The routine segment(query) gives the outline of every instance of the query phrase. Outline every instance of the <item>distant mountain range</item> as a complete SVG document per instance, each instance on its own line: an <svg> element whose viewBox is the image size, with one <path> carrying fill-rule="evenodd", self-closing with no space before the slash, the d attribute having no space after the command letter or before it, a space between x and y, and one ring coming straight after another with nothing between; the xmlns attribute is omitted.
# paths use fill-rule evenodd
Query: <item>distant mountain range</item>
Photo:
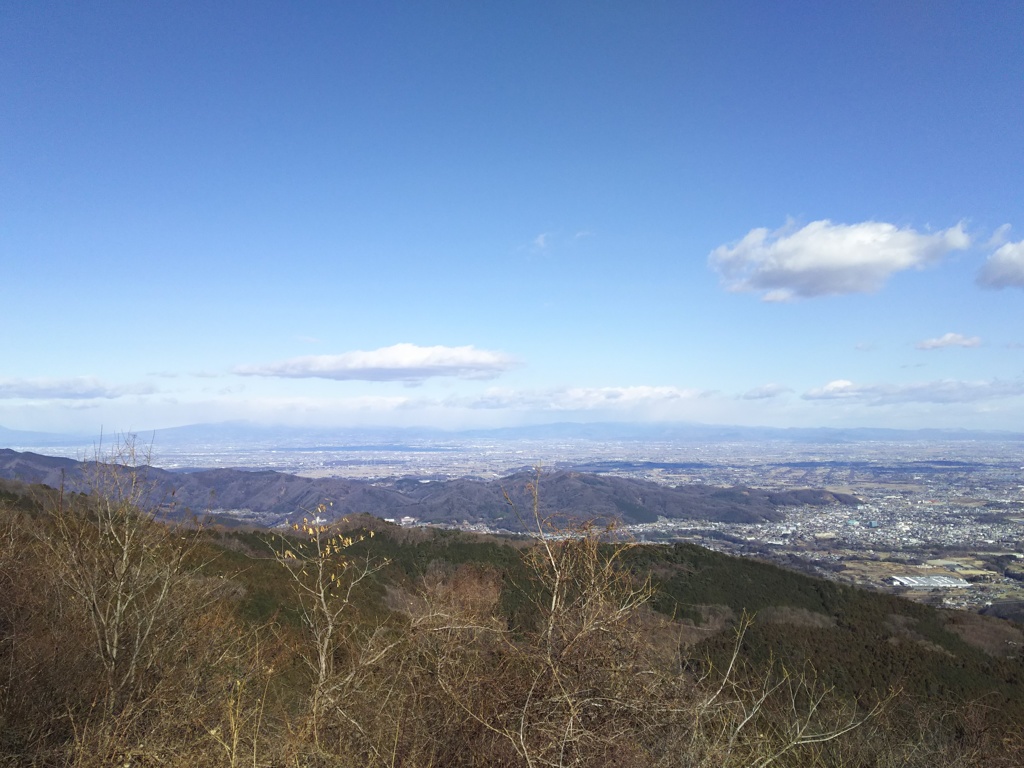
<svg viewBox="0 0 1024 768"><path fill-rule="evenodd" d="M535 440L630 441L707 443L780 441L799 443L837 444L871 441L1024 441L1024 432L954 429L820 428L785 428L714 425L695 423L647 423L625 422L561 423L481 430L448 431L424 428L339 428L323 429L262 425L246 422L222 422L137 432L144 442L152 441L157 448L204 444L215 446L230 443L234 445L273 443L282 447L311 446L330 446L350 448L361 446L408 448L411 444L436 443L440 451L445 443L478 439L490 439L506 441ZM97 441L97 435L66 434L19 431L0 427L0 447L93 446Z"/></svg>
<svg viewBox="0 0 1024 768"><path fill-rule="evenodd" d="M313 479L267 470L214 469L182 473L144 466L141 470L152 487L151 502L166 515L225 513L262 525L276 525L313 513L319 504L328 504L328 515L335 518L360 512L386 518L412 517L426 523L449 524L482 523L518 531L532 514L534 472L521 472L496 480L486 481L466 478L442 481L403 478L385 482L324 478ZM540 515L578 520L618 520L626 523L655 522L658 518L736 522L753 522L781 519L784 506L804 505L859 504L854 496L813 489L772 492L744 487L722 488L704 485L670 487L635 479L576 472L560 471L540 476ZM0 448L0 478L82 491L89 490L90 463Z"/></svg>
<svg viewBox="0 0 1024 768"><path fill-rule="evenodd" d="M89 437L78 435L33 431L14 430L0 426L0 446L32 446L37 447L63 445L88 445L95 441L95 437Z"/></svg>

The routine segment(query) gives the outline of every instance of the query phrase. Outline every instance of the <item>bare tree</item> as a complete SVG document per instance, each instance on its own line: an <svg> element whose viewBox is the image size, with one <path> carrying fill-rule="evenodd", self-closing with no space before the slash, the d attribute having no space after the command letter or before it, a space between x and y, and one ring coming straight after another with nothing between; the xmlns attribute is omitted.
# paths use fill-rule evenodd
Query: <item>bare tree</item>
<svg viewBox="0 0 1024 768"><path fill-rule="evenodd" d="M360 670L377 663L390 647L373 643L353 644L354 628L346 619L352 611L355 592L359 586L387 564L386 560L359 559L350 555L349 550L355 544L373 536L373 531L355 537L347 535L336 526L325 523L322 517L329 511L327 505L319 505L313 519L306 518L292 528L297 538L281 536L272 542L273 555L290 576L294 585L298 607L309 641L301 655L313 675L310 707L312 736L317 749L321 748L321 731L325 715L329 710L357 727L359 723L349 716L345 695L357 679ZM347 644L358 659L343 671L337 668L338 653Z"/></svg>
<svg viewBox="0 0 1024 768"><path fill-rule="evenodd" d="M812 667L794 670L773 662L762 668L755 668L744 660L742 652L744 638L754 619L745 613L737 627L731 655L721 668L707 659L704 673L692 683L692 695L682 697L668 711L680 718L679 747L694 758L694 765L768 768L774 764L806 766L832 764L823 758L823 747L839 740L873 720L892 698L892 693L865 711L838 699L833 688L820 683Z"/></svg>
<svg viewBox="0 0 1024 768"><path fill-rule="evenodd" d="M601 765L635 766L757 766L821 764L822 747L857 729L880 710L862 712L838 702L830 689L818 684L812 670L793 671L776 664L757 670L744 662L741 646L749 619L741 621L730 660L722 669L708 664L704 675L694 678L684 657L670 665L651 641L648 630L669 622L653 615L648 604L654 593L650 578L639 578L627 565L634 543L618 536L614 526L554 527L539 514L538 483L535 479L530 523L535 541L525 554L536 623L527 630L513 631L492 616L463 610L451 600L432 600L419 625L429 631L433 676L464 717L493 738L495 754L502 743L511 752L505 760L510 765L557 767Z"/></svg>
<svg viewBox="0 0 1024 768"><path fill-rule="evenodd" d="M106 710L111 713L142 690L146 677L156 669L166 648L178 646L184 626L181 613L202 611L203 596L191 588L186 600L179 589L189 578L185 563L197 547L197 530L154 522L150 509L151 489L144 476L147 454L140 452L134 436L123 436L106 455L99 450L85 472L85 493L70 494L62 488L48 512L50 526L43 534L43 541L50 551L51 567L61 586L83 606L88 622L95 657L102 669L105 686L103 697Z"/></svg>
<svg viewBox="0 0 1024 768"><path fill-rule="evenodd" d="M432 659L438 683L465 716L511 751L517 763L529 766L582 766L622 760L641 749L637 738L653 727L653 707L662 696L655 693L663 678L654 672L638 616L653 593L649 580L637 580L624 565L624 556L634 544L615 540L614 528L585 525L559 531L540 517L537 479L532 486L534 543L524 556L530 583L522 586L531 597L536 624L524 633L514 632L495 618L460 610L458 605L434 601L422 623L433 634Z"/></svg>

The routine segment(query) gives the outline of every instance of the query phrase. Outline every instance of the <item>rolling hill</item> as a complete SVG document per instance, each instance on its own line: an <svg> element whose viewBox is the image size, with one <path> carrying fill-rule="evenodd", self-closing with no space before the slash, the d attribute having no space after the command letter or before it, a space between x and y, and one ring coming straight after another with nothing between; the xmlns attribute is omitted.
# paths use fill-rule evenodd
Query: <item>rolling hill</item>
<svg viewBox="0 0 1024 768"><path fill-rule="evenodd" d="M153 488L149 501L166 515L221 513L246 514L261 525L277 525L312 511L321 503L330 505L330 514L336 517L361 513L387 518L409 516L430 524L485 523L516 531L522 527L520 517L531 511L533 472L521 472L493 481L466 478L438 481L404 478L382 483L334 478L307 478L269 470L215 469L181 473L146 466L143 473ZM856 497L821 490L805 489L775 492L743 487L724 488L706 485L664 486L643 480L586 473L561 471L543 475L540 513L545 516L556 514L568 519L617 520L626 523L655 522L658 518L750 522L780 519L784 507L799 505L858 504ZM80 491L89 489L90 463L0 448L0 477Z"/></svg>

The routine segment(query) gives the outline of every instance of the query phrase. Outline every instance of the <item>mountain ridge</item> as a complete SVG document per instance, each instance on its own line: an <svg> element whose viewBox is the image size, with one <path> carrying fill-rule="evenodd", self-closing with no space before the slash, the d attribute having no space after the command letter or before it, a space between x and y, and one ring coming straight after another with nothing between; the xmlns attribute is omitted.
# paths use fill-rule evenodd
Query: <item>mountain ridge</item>
<svg viewBox="0 0 1024 768"><path fill-rule="evenodd" d="M214 469L176 473L146 465L139 469L153 490L151 500L162 515L173 516L228 511L256 513L260 525L279 525L316 510L320 504L328 505L330 518L362 513L386 518L411 517L428 524L485 524L515 530L525 527L522 516L532 514L533 483L541 482L539 513L544 516L558 515L571 520L614 520L626 523L655 522L658 518L747 522L781 519L783 507L807 504L858 504L855 496L816 489L769 491L741 486L728 488L706 485L665 486L644 480L562 470L538 476L534 471L521 471L496 480L464 478L449 480L395 479L387 482L330 478L308 478L270 470ZM83 491L89 490L89 462L0 448L0 478Z"/></svg>

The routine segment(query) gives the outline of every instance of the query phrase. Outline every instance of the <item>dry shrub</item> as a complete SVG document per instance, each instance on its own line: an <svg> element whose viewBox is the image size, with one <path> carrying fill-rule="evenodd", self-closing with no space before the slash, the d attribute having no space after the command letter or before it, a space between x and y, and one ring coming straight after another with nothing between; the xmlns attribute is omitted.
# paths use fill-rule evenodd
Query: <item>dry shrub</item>
<svg viewBox="0 0 1024 768"><path fill-rule="evenodd" d="M1024 631L1020 627L1006 620L967 612L944 612L945 627L956 634L967 643L997 657L1011 658L1019 655L1024 644Z"/></svg>
<svg viewBox="0 0 1024 768"><path fill-rule="evenodd" d="M6 514L0 572L5 587L0 604L4 633L0 656L7 672L0 712L3 719L3 755L19 764L87 766L184 764L180 755L188 754L187 765L219 764L209 722L216 722L237 681L248 679L253 654L249 634L237 624L218 581L196 576L191 559L196 551L198 530L155 522L146 509L148 486L130 437L90 466L90 493L80 494L57 492L44 495L41 515Z"/></svg>
<svg viewBox="0 0 1024 768"><path fill-rule="evenodd" d="M274 554L292 585L301 627L243 625L236 617L231 582L197 575L192 533L155 523L133 504L106 518L105 508L118 506L128 485L104 500L88 497L53 507L44 517L7 514L0 529L0 646L4 685L0 702L0 761L13 765L124 766L419 768L582 766L629 768L751 766L1010 767L1024 750L1019 734L992 728L983 704L937 715L919 712L897 697L857 708L818 683L812 668L754 667L743 658L743 634L750 621L710 606L707 624L738 629L732 652L722 663L694 657L691 637L707 633L652 613L652 584L625 566L632 544L609 527L550 528L533 509L536 538L523 551L527 580L510 588L503 573L487 566L432 564L416 588L389 591L390 617L374 624L359 614L357 596L384 563L350 556L356 534L316 522L300 526L300 538L276 540ZM530 605L516 625L501 610L509 588ZM765 618L815 626L821 623L815 615L781 608ZM894 621L892 629L913 639L912 627ZM886 718L871 717L887 705ZM105 614L107 603L122 610Z"/></svg>
<svg viewBox="0 0 1024 768"><path fill-rule="evenodd" d="M777 606L763 609L757 613L757 619L762 622L768 623L787 624L795 626L823 629L834 627L837 623L834 617L805 609L789 606Z"/></svg>

